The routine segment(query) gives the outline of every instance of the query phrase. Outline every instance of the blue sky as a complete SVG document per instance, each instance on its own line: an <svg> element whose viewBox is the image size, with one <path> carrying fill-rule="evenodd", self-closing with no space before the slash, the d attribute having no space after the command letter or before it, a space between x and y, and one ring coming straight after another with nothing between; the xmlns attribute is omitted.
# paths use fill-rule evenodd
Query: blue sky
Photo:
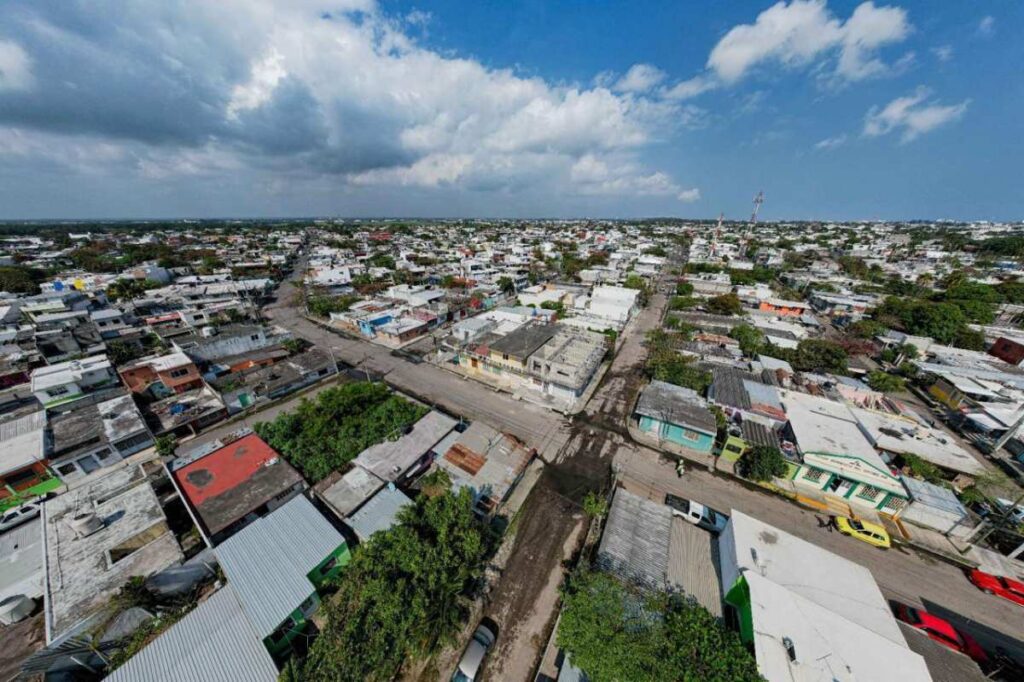
<svg viewBox="0 0 1024 682"><path fill-rule="evenodd" d="M1024 193L1020 189L1024 100L1024 50L1019 39L1024 12L1021 2L725 2L397 2L389 0L167 2L16 0L0 5L0 218L344 215L497 216L747 216L757 190L766 192L763 218L937 218L1024 219Z"/></svg>

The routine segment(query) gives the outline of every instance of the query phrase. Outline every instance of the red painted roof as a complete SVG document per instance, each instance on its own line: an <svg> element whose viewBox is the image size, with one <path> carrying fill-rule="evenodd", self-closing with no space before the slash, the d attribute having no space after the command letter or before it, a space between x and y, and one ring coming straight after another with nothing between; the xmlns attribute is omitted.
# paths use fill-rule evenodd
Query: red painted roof
<svg viewBox="0 0 1024 682"><path fill-rule="evenodd" d="M270 462L279 458L278 453L274 450L256 434L249 434L175 471L174 474L184 493L193 504L198 506L207 500L237 487L248 480Z"/></svg>

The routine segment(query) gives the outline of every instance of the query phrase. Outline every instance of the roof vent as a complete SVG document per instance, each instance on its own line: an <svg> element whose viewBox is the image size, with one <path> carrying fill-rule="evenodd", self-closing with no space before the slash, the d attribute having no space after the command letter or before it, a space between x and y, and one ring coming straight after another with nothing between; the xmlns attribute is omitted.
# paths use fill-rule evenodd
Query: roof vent
<svg viewBox="0 0 1024 682"><path fill-rule="evenodd" d="M90 512L78 513L70 519L70 525L79 538L84 538L98 531L104 527L104 522L94 513Z"/></svg>

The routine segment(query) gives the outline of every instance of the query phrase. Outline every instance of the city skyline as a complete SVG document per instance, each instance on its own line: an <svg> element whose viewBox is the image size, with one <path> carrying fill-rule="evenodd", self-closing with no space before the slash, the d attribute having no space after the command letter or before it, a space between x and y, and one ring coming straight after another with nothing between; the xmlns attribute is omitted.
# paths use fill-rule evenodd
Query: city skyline
<svg viewBox="0 0 1024 682"><path fill-rule="evenodd" d="M1020 47L1008 39L1023 10L1009 2L934 7L921 2L863 3L806 1L718 4L695 8L652 2L640 13L629 8L530 3L495 6L431 3L429 10L404 2L309 2L300 3L132 5L127 9L13 1L0 11L0 219L97 219L328 216L702 218L746 219L755 193L765 191L764 220L835 219L1020 220L1024 203L1013 182L1015 112L1024 101L1019 82Z"/></svg>

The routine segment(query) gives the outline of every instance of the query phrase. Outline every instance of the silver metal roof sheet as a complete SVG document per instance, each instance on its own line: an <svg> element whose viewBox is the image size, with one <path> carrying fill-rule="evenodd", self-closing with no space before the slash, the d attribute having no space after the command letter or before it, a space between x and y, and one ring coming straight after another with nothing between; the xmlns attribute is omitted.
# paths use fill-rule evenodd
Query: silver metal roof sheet
<svg viewBox="0 0 1024 682"><path fill-rule="evenodd" d="M244 610L261 638L270 634L304 601L315 591L306 575L344 542L344 538L303 495L299 495L270 514L254 522L218 546L215 551L225 575L235 589Z"/></svg>
<svg viewBox="0 0 1024 682"><path fill-rule="evenodd" d="M197 607L106 678L106 682L277 682L278 671L261 638L248 620L232 585L228 584Z"/></svg>

